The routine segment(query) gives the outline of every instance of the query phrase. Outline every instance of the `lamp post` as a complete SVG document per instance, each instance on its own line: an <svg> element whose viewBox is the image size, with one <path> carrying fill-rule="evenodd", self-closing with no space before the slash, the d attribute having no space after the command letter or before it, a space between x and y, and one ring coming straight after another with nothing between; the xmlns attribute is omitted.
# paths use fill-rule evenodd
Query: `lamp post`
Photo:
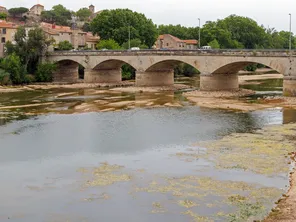
<svg viewBox="0 0 296 222"><path fill-rule="evenodd" d="M201 38L200 27L201 29L200 22L200 18L198 18L199 22L199 48L201 48Z"/></svg>
<svg viewBox="0 0 296 222"><path fill-rule="evenodd" d="M292 16L290 12L289 16L290 16L289 31L289 50L291 54L292 42L292 38L291 23L292 20L291 19Z"/></svg>

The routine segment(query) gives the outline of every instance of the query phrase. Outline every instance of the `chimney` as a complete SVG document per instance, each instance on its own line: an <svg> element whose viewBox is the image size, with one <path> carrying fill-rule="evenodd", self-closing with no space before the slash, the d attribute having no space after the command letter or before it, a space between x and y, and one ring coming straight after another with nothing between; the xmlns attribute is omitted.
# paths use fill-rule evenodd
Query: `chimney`
<svg viewBox="0 0 296 222"><path fill-rule="evenodd" d="M52 25L52 29L55 29L56 28L56 24L54 22Z"/></svg>

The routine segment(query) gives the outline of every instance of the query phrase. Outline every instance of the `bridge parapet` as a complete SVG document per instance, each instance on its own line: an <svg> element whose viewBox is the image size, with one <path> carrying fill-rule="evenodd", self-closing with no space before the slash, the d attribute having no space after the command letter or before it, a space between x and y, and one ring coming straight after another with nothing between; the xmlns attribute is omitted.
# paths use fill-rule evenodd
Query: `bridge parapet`
<svg viewBox="0 0 296 222"><path fill-rule="evenodd" d="M262 56L267 57L290 57L288 56L296 57L296 50L292 50L291 53L287 50L276 50L272 49L270 50L238 49L232 50L226 49L218 50L213 50L139 50L135 51L123 50L108 50L104 51L98 50L69 51L60 51L52 52L48 55L49 57L62 56L152 56L154 55L159 56L163 55L182 56L194 56L192 55L199 56L245 56L258 57Z"/></svg>

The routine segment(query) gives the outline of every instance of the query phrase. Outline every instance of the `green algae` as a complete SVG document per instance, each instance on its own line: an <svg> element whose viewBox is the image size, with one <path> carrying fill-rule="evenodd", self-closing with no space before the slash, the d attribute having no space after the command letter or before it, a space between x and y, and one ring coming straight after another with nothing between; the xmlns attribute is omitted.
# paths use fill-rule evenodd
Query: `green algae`
<svg viewBox="0 0 296 222"><path fill-rule="evenodd" d="M251 171L260 174L271 176L288 173L290 168L288 154L296 150L296 141L295 137L296 131L296 124L289 124L282 126L271 126L253 133L236 134L232 134L221 139L222 140L201 143L195 145L206 148L206 152L201 152L197 150L181 154L177 152L176 156L181 157L187 156L186 161L199 158L205 159L216 164L216 168L229 169L238 169L246 171Z"/></svg>

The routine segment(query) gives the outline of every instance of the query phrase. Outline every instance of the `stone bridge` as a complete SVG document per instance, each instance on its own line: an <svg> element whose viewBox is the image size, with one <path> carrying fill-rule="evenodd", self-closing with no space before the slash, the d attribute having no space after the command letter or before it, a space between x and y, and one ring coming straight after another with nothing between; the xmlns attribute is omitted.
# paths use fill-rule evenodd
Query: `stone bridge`
<svg viewBox="0 0 296 222"><path fill-rule="evenodd" d="M174 75L173 71L174 67L180 63L186 63L196 68L201 72L200 81L200 90L231 90L238 89L238 72L248 65L258 63L265 65L275 70L284 75L284 94L296 96L296 51L272 50L151 50L129 51L109 51L68 51L54 52L48 55L46 59L53 62L57 62L58 68L54 76L54 81L59 82L77 82L79 77L78 74L78 68L79 64L84 67L84 82L89 83L105 83L120 82L122 77L121 72L121 68L123 64L128 64L136 70L136 86L162 86L174 84Z"/></svg>

